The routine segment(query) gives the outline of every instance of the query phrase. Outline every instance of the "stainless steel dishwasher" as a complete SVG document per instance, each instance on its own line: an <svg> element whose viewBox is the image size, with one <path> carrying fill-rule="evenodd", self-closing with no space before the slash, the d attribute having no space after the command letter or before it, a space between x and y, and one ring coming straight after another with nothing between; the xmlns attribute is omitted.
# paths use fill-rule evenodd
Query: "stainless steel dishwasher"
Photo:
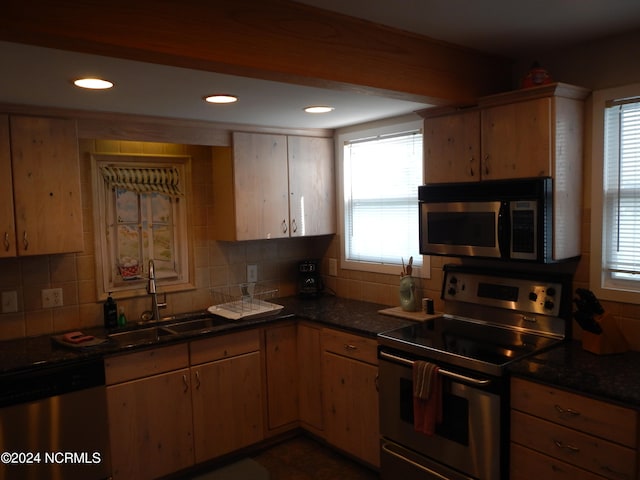
<svg viewBox="0 0 640 480"><path fill-rule="evenodd" d="M0 376L0 479L24 480L101 480L110 478L110 463L104 368L102 359L86 359L47 366L37 367Z"/></svg>

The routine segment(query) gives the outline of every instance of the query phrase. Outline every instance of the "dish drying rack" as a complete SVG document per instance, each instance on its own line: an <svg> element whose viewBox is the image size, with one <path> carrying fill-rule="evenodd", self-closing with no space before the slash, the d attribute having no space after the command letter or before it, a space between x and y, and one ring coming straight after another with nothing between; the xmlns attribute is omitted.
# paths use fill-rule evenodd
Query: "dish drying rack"
<svg viewBox="0 0 640 480"><path fill-rule="evenodd" d="M282 306L265 300L275 298L278 292L278 288L273 288L266 285L262 285L252 282L225 287L216 288L212 289L212 293L214 305L207 309L210 313L221 316L228 319L236 320L275 314L284 308Z"/></svg>

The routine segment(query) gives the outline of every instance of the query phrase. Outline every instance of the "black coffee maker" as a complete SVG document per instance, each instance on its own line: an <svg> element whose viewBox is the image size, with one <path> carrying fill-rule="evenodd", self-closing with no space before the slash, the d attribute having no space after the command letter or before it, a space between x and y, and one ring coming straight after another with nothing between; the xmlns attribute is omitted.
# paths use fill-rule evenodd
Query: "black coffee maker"
<svg viewBox="0 0 640 480"><path fill-rule="evenodd" d="M306 260L299 263L298 270L298 294L302 297L314 297L319 295L323 289L323 282L318 270L318 261L314 260Z"/></svg>

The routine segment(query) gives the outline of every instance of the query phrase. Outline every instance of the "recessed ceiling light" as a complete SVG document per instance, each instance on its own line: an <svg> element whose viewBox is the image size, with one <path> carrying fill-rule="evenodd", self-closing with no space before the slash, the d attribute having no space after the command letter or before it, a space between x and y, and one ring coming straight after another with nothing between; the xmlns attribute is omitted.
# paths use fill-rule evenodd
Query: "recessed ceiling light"
<svg viewBox="0 0 640 480"><path fill-rule="evenodd" d="M327 106L309 106L304 108L304 111L308 113L327 113L332 111L336 108L328 106Z"/></svg>
<svg viewBox="0 0 640 480"><path fill-rule="evenodd" d="M97 78L82 78L74 81L74 85L81 88L99 90L112 88L114 84L109 81Z"/></svg>
<svg viewBox="0 0 640 480"><path fill-rule="evenodd" d="M211 103L220 104L224 104L233 103L238 101L238 97L232 95L224 94L218 94L205 97L205 101Z"/></svg>

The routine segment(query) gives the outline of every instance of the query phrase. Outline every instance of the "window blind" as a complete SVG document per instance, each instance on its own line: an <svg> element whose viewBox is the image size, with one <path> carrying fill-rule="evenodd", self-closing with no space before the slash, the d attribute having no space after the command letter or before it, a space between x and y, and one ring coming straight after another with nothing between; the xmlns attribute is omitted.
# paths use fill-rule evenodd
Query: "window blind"
<svg viewBox="0 0 640 480"><path fill-rule="evenodd" d="M101 166L100 169L103 177L110 188L120 188L137 193L147 193L156 192L180 198L183 194L180 189L180 177L178 169L174 167L131 167Z"/></svg>
<svg viewBox="0 0 640 480"><path fill-rule="evenodd" d="M604 201L604 253L605 267L613 278L640 280L640 98L633 101L626 99L621 101L608 103L605 113L605 138Z"/></svg>
<svg viewBox="0 0 640 480"><path fill-rule="evenodd" d="M420 131L412 131L350 141L344 145L345 252L346 260L386 264L399 264L402 258L406 260L413 255L416 266L421 264L418 245L418 211L417 188L422 182L422 135Z"/></svg>

